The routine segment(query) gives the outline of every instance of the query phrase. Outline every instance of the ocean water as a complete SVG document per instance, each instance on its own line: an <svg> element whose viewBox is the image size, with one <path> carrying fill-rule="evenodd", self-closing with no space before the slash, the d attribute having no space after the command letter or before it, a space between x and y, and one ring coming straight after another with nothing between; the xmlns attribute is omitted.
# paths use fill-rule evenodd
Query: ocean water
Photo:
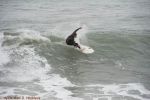
<svg viewBox="0 0 150 100"><path fill-rule="evenodd" d="M11 96L23 96L27 97L31 96L40 97L41 100L150 100L150 20L150 0L0 0L0 99L5 100L4 97ZM92 47L95 51L93 54L84 54L73 48L65 44L65 38L73 32L77 27L83 27L78 33L78 40L83 44Z"/></svg>

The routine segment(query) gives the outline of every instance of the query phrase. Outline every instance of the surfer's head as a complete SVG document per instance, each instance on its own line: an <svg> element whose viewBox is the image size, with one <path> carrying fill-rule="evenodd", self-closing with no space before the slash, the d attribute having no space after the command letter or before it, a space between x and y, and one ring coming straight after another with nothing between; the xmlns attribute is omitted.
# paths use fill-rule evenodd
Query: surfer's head
<svg viewBox="0 0 150 100"><path fill-rule="evenodd" d="M73 33L73 37L77 37L77 36L76 32L74 35Z"/></svg>

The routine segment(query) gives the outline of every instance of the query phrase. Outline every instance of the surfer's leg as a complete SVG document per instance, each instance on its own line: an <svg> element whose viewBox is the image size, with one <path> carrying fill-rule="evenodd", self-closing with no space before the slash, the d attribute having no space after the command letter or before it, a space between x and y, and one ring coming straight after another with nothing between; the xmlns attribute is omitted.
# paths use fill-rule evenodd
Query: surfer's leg
<svg viewBox="0 0 150 100"><path fill-rule="evenodd" d="M74 43L74 46L79 48L80 50L80 47L78 43Z"/></svg>

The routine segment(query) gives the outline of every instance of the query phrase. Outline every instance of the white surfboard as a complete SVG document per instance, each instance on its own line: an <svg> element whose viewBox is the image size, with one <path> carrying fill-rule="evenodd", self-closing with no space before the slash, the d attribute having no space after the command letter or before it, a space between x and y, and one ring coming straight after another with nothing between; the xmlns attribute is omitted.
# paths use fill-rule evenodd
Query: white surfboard
<svg viewBox="0 0 150 100"><path fill-rule="evenodd" d="M85 45L80 45L81 48L79 49L78 50L83 53L88 54L90 54L94 52L94 48L93 50L92 48Z"/></svg>

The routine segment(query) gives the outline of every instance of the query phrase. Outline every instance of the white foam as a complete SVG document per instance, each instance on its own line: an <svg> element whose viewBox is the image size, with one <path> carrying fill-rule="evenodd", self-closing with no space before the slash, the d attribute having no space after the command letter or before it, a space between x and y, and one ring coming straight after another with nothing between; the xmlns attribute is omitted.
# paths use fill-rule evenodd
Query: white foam
<svg viewBox="0 0 150 100"><path fill-rule="evenodd" d="M51 42L50 39L49 39L46 37L41 35L41 33L37 31L25 29L20 29L18 30L17 30L14 32L19 34L15 35L10 35L12 34L5 35L5 39L10 40L14 39L18 39L20 41L16 41L19 43L15 45L17 45L21 43L35 42L39 43L44 42Z"/></svg>
<svg viewBox="0 0 150 100"><path fill-rule="evenodd" d="M0 91L1 89L0 94L2 94L3 98L5 96L11 95L14 95L14 89L16 88L4 87L0 87Z"/></svg>
<svg viewBox="0 0 150 100"><path fill-rule="evenodd" d="M41 80L40 83L36 83L43 86L44 87L46 91L47 91L49 92L43 95L42 93L42 97L46 97L46 95L51 95L53 91L53 96L57 98L59 98L63 100L82 100L82 99L75 97L70 96L73 94L73 93L63 88L65 87L69 87L76 86L74 85L65 78L61 78L58 74L52 74L51 76L44 80Z"/></svg>
<svg viewBox="0 0 150 100"><path fill-rule="evenodd" d="M25 41L30 40L37 41L42 42L40 41L45 41L50 42L50 39L47 38L39 34L38 31L36 34L36 30L34 33L34 31L32 32L31 30L31 34L29 30L29 32L26 32L26 30L24 31L23 32L19 37L21 39ZM37 35L37 33L38 33L38 34Z"/></svg>
<svg viewBox="0 0 150 100"><path fill-rule="evenodd" d="M1 46L0 48L0 58L1 56L0 65L2 65L8 63L10 61L9 56L7 53L6 51L5 53L5 51L1 49Z"/></svg>
<svg viewBox="0 0 150 100"><path fill-rule="evenodd" d="M94 85L87 85L87 87L96 87L100 90L98 91L101 91L105 92L99 95L102 96L97 98L102 98L104 97L109 100L110 100L115 96L120 96L125 97L125 96L137 99L144 100L150 100L147 98L145 98L140 95L150 95L150 91L145 88L141 83L129 83L127 84L116 84L104 85L100 84ZM137 93L133 94L129 93L129 91L137 91L141 94L135 94Z"/></svg>
<svg viewBox="0 0 150 100"><path fill-rule="evenodd" d="M13 45L11 46L5 46L6 51L8 51L8 53L10 56L10 63L12 63L12 65L10 66L1 68L2 71L5 72L3 77L0 78L0 81L3 82L13 83L14 82L31 82L32 85L37 84L44 88L43 89L47 91L43 93L35 91L32 92L36 92L42 99L46 98L50 99L52 95L52 97L59 98L63 100L81 100L80 98L72 97L72 92L69 91L64 88L65 87L75 86L72 83L65 78L62 78L60 75L51 73L49 74L47 73L51 71L51 67L46 58L42 57L36 53L33 47L26 45L18 47L17 47ZM4 87L0 87L3 92L7 92L2 96L13 95L15 95L15 87L10 87L8 88ZM24 30L25 34L23 32L21 36L21 34L16 36L16 37L20 37L22 40L23 41L24 41L26 37L28 39L32 38L31 39L35 38L34 35L28 34L27 35L25 31ZM20 88L16 87L17 89L21 89L22 90L24 88ZM33 81L35 80L40 80L38 81ZM10 39L14 39L16 38L12 38ZM24 87L25 89L27 88L25 87ZM40 37L41 39L41 36Z"/></svg>
<svg viewBox="0 0 150 100"><path fill-rule="evenodd" d="M3 40L3 36L1 32L0 35L0 58L1 56L0 65L2 65L8 63L10 61L9 56L5 50L4 50L2 46L1 47Z"/></svg>
<svg viewBox="0 0 150 100"><path fill-rule="evenodd" d="M13 58L13 57L11 58L13 63L17 63L17 65L16 66L12 66L12 68L10 67L11 68L6 68L4 69L9 71L10 72L6 74L8 75L3 78L1 78L1 81L15 81L22 82L31 81L35 79L41 79L46 76L45 75L50 69L51 68L47 62L47 60L35 54L34 49L32 48L26 47L22 48L24 47L18 49L14 49L13 51L10 51L10 54L13 53L16 55L22 56L21 60L20 58Z"/></svg>

